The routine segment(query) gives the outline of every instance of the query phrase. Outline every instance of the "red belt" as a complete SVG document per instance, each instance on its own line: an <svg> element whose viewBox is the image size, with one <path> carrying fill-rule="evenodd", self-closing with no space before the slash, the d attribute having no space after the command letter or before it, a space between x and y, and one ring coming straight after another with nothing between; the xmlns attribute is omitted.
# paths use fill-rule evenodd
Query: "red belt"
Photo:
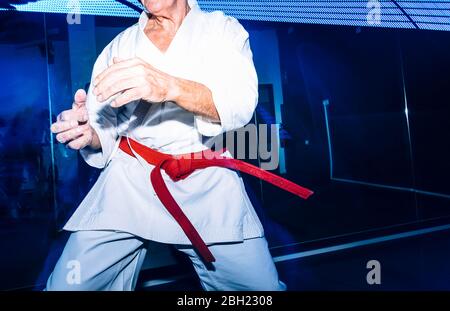
<svg viewBox="0 0 450 311"><path fill-rule="evenodd" d="M193 245L206 262L214 262L215 259L202 239L199 234L170 193L161 174L161 168L170 176L173 181L177 181L186 178L195 170L214 166L227 168L243 172L249 174L266 181L280 188L290 192L306 200L313 192L292 182L281 177L240 160L224 157L219 154L221 153L210 150L176 156L162 153L145 146L129 138L121 137L119 148L123 151L131 156L135 157L133 151L139 155L149 163L155 166L151 173L150 179L156 194L167 210L177 222Z"/></svg>

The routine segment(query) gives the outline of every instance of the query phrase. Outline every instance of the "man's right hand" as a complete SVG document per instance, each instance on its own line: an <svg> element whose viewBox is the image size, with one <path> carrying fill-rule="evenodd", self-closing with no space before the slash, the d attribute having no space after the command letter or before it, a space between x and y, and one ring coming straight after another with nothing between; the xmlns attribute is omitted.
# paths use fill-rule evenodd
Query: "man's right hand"
<svg viewBox="0 0 450 311"><path fill-rule="evenodd" d="M74 102L72 106L72 109L64 111L58 115L57 120L51 127L52 133L57 134L56 139L61 143L65 144L70 148L76 150L82 149L89 146L94 149L100 149L101 145L98 136L93 128L89 125L88 112L86 106L86 92L81 89L76 92L74 98Z"/></svg>

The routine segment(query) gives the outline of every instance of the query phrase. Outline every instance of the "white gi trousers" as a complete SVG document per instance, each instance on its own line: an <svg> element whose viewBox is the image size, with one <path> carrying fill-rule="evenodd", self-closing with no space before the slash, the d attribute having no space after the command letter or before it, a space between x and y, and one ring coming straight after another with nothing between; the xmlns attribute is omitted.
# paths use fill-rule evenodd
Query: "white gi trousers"
<svg viewBox="0 0 450 311"><path fill-rule="evenodd" d="M47 282L46 291L92 291L96 290L111 291L127 291L134 290L140 270L147 252L146 245L146 240L128 233L115 231L78 231L72 233L54 269ZM183 245L174 245L178 250L186 254L190 259L199 277L203 289L210 291L251 291L255 290L266 291L286 290L285 284L279 280L278 275L265 238L259 237L236 243L223 243L210 245L209 248L216 259L214 263L206 265L191 246Z"/></svg>

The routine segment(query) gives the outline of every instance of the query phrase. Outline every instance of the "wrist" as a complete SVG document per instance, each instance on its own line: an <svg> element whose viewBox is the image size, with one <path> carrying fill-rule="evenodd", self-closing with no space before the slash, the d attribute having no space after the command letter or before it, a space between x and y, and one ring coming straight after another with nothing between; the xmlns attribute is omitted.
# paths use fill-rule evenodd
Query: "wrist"
<svg viewBox="0 0 450 311"><path fill-rule="evenodd" d="M167 89L166 93L165 100L168 101L178 102L180 98L181 92L180 84L178 79L174 77L171 77L168 82Z"/></svg>

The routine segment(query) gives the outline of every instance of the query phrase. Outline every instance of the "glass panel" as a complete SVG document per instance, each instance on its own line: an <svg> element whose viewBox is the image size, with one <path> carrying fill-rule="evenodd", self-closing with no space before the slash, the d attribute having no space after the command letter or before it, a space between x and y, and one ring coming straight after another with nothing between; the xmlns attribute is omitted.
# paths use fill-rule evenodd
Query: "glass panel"
<svg viewBox="0 0 450 311"><path fill-rule="evenodd" d="M20 13L13 11L0 11L0 48L1 88L0 99L2 103L0 109L0 247L2 251L0 269L1 280L0 289L8 289L33 286L47 254L48 240L48 232L55 229L55 221L53 189L53 175L49 126L48 86L47 73L47 47L45 39L44 14L36 13Z"/></svg>
<svg viewBox="0 0 450 311"><path fill-rule="evenodd" d="M87 88L91 77L91 71L96 57L109 41L125 28L135 23L134 19L109 17L81 16L81 23L69 26L65 14L52 14L0 11L0 59L2 91L0 97L4 103L12 103L0 107L0 194L1 249L8 250L8 256L2 256L0 272L4 280L0 289L25 288L42 288L66 241L68 234L57 234L61 228L96 180L99 171L88 167L77 153L54 141L50 142L50 114L53 122L59 113L71 106L74 92L79 88Z"/></svg>
<svg viewBox="0 0 450 311"><path fill-rule="evenodd" d="M278 36L283 87L283 127L290 137L281 143L285 147L287 177L316 191L310 200L304 201L266 184L263 185L265 218L267 235L274 247L297 242L303 242L395 226L416 221L415 197L410 191L390 190L391 186L408 188L412 186L412 177L409 144L403 93L400 56L396 34L388 31L358 30L347 28L320 27L293 25L274 25ZM329 141L327 135L328 129L332 146L333 168L333 179L330 179ZM267 48L263 43L259 46L252 43L255 58ZM257 30L256 24L250 24Z"/></svg>
<svg viewBox="0 0 450 311"><path fill-rule="evenodd" d="M402 38L402 47L405 66L405 76L412 141L415 181L415 188L421 191L418 195L419 215L425 219L446 216L450 216L450 185L449 181L450 171L450 124L449 120L450 116L449 94L450 82L448 75L450 71L450 63L448 59L450 47L450 34L446 32L429 32L425 33L405 34Z"/></svg>

